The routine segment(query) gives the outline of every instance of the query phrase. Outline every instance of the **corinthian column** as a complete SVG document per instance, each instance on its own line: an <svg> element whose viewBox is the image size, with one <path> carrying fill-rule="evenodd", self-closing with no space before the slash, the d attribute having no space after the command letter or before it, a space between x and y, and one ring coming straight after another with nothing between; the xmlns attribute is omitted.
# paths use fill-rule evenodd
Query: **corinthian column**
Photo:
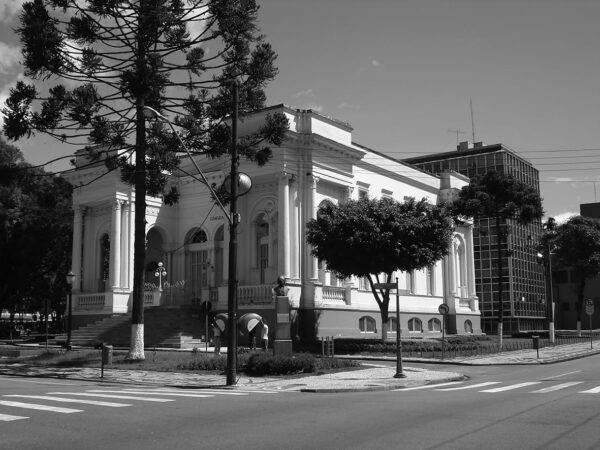
<svg viewBox="0 0 600 450"><path fill-rule="evenodd" d="M121 210L122 200L116 200L113 208L112 217L110 247L110 286L115 289L120 287L120 275L121 241Z"/></svg>
<svg viewBox="0 0 600 450"><path fill-rule="evenodd" d="M311 174L308 178L309 184L308 207L309 218L316 219L318 207L317 202L316 194L317 190L317 184L320 179L316 177ZM309 278L313 281L318 281L318 258L309 255L308 260L308 270ZM307 254L310 254L307 243Z"/></svg>
<svg viewBox="0 0 600 450"><path fill-rule="evenodd" d="M282 271L277 275L283 275L287 278L290 277L290 222L289 185L290 175L286 173L279 174L278 196L279 224L279 234L278 238L279 242L278 249L278 271Z"/></svg>
<svg viewBox="0 0 600 450"><path fill-rule="evenodd" d="M82 247L83 225L83 213L84 209L79 205L74 205L73 237L72 250L72 266L71 268L75 276L74 282L72 288L73 292L77 292L80 291L82 285L81 281L82 265Z"/></svg>

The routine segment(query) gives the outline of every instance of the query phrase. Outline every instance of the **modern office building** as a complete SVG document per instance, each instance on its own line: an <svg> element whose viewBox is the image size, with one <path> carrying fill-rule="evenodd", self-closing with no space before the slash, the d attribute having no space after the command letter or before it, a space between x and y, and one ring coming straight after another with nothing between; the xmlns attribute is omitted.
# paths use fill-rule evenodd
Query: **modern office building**
<svg viewBox="0 0 600 450"><path fill-rule="evenodd" d="M520 225L515 220L507 220L501 224L509 234L503 250L504 333L547 329L547 303L543 267L536 261L537 245L543 232L541 221L537 221L527 226ZM475 142L471 148L467 142L461 142L455 151L409 158L403 161L436 175L449 170L457 172L472 178L484 174L491 169L511 175L532 187L539 193L539 172L530 162L503 144L484 145L480 142ZM476 287L480 303L482 330L487 333L496 333L499 304L497 278L498 272L496 240L498 235L494 220L490 219L475 220L474 239Z"/></svg>

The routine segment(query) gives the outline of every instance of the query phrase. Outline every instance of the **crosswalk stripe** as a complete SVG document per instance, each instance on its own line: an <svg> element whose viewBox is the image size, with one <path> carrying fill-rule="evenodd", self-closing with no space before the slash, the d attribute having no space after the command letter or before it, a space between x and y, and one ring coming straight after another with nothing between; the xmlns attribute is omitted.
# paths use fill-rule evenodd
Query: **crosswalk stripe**
<svg viewBox="0 0 600 450"><path fill-rule="evenodd" d="M29 417L21 416L17 416L2 414L0 414L0 421L7 421L5 422L12 421L25 419L29 419Z"/></svg>
<svg viewBox="0 0 600 450"><path fill-rule="evenodd" d="M434 389L441 386L453 385L462 383L462 381L454 381L456 382L451 382L443 383L428 385L418 386L409 388L405 388L395 389L392 391L408 391L426 389Z"/></svg>
<svg viewBox="0 0 600 450"><path fill-rule="evenodd" d="M472 385L456 387L452 388L436 389L436 391L449 391L460 390L473 389L481 387L489 386L490 385L498 384L501 382L485 382L481 383Z"/></svg>
<svg viewBox="0 0 600 450"><path fill-rule="evenodd" d="M572 382L567 382L560 384L551 386L530 392L531 393L547 393L557 391L563 389L583 383L583 381L574 381Z"/></svg>
<svg viewBox="0 0 600 450"><path fill-rule="evenodd" d="M147 391L143 391L149 393L161 392L165 392L178 393L187 392L191 394L205 394L203 393L212 394L224 395L239 396L244 396L248 395L248 392L255 392L253 391L243 391L241 392L237 390L235 392L223 390L215 389L201 389L190 391L191 390L173 389L156 389L158 390ZM127 389L128 393L131 390Z"/></svg>
<svg viewBox="0 0 600 450"><path fill-rule="evenodd" d="M591 393L593 394L600 393L600 386L587 390L578 392L581 393Z"/></svg>
<svg viewBox="0 0 600 450"><path fill-rule="evenodd" d="M33 404L18 402L0 400L0 405L31 409L46 411L49 411L68 414L81 412L84 410L73 409L69 408L57 407L50 406L38 404Z"/></svg>
<svg viewBox="0 0 600 450"><path fill-rule="evenodd" d="M185 393L169 392L161 392L153 391L149 392L145 391L123 390L121 391L101 390L90 390L86 392L109 393L114 393L137 394L143 394L163 396L191 397L194 398L207 398L214 397L214 395L206 394Z"/></svg>
<svg viewBox="0 0 600 450"><path fill-rule="evenodd" d="M113 407L123 407L132 406L131 404L108 402L91 400L75 399L66 398L60 397L47 396L27 395L19 395L15 394L13 395L5 395L2 397L11 397L26 398L47 400L59 402L87 404L91 405Z"/></svg>
<svg viewBox="0 0 600 450"><path fill-rule="evenodd" d="M480 392L491 393L502 392L532 385L539 384L542 382L525 382L523 383L522 383L491 389L479 391Z"/></svg>
<svg viewBox="0 0 600 450"><path fill-rule="evenodd" d="M153 402L169 402L176 401L172 399L154 398L138 397L134 396L118 395L113 394L109 395L107 394L87 393L51 392L49 392L48 395L63 395L86 396L108 398L113 398L135 400Z"/></svg>

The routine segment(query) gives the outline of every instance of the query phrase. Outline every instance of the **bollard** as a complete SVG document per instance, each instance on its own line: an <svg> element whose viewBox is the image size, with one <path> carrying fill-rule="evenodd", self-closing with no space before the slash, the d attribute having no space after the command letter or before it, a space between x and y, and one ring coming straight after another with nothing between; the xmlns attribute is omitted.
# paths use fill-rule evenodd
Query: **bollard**
<svg viewBox="0 0 600 450"><path fill-rule="evenodd" d="M103 344L102 347L102 355L101 360L102 358L101 369L101 378L103 378L104 366L105 364L110 365L112 365L113 350L113 346L111 345L107 345Z"/></svg>
<svg viewBox="0 0 600 450"><path fill-rule="evenodd" d="M532 335L532 348L537 350L537 358L539 358L539 346L540 348L539 340L539 336L535 335Z"/></svg>

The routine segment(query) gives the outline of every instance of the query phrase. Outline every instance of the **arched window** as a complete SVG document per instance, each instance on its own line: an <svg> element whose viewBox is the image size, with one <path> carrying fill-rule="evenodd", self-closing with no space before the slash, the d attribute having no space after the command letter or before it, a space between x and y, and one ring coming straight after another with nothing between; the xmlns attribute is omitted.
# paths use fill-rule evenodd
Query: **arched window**
<svg viewBox="0 0 600 450"><path fill-rule="evenodd" d="M257 258L256 265L258 267L260 275L260 283L264 285L266 277L266 270L269 265L269 224L267 214L260 214L255 221Z"/></svg>
<svg viewBox="0 0 600 450"><path fill-rule="evenodd" d="M472 322L469 320L465 320L464 325L464 331L467 333L473 333L473 329Z"/></svg>
<svg viewBox="0 0 600 450"><path fill-rule="evenodd" d="M186 248L186 266L187 278L189 281L186 285L186 289L192 298L203 298L202 290L209 288L210 274L212 267L209 257L209 253L207 233L202 228L194 228L187 233L185 240Z"/></svg>
<svg viewBox="0 0 600 450"><path fill-rule="evenodd" d="M208 242L207 241L207 235L205 231L201 229L196 229L192 231L191 239L187 242L193 244Z"/></svg>
<svg viewBox="0 0 600 450"><path fill-rule="evenodd" d="M376 333L376 323L375 319L369 316L364 316L359 319L359 328L362 333Z"/></svg>
<svg viewBox="0 0 600 450"><path fill-rule="evenodd" d="M100 292L104 292L109 288L108 283L109 278L110 258L110 239L108 234L104 234L100 239L100 259L99 288Z"/></svg>
<svg viewBox="0 0 600 450"><path fill-rule="evenodd" d="M223 274L225 273L223 254L224 256L224 227L222 224L216 231L214 236L215 258L214 268L215 284L217 286L222 284L224 280Z"/></svg>
<svg viewBox="0 0 600 450"><path fill-rule="evenodd" d="M389 327L388 331L392 333L396 333L396 327L397 321L396 317L390 317L389 320Z"/></svg>
<svg viewBox="0 0 600 450"><path fill-rule="evenodd" d="M435 267L436 266L432 265L426 268L426 273L427 295L431 296L435 295Z"/></svg>
<svg viewBox="0 0 600 450"><path fill-rule="evenodd" d="M408 322L408 326L409 332L417 333L421 333L423 331L422 324L421 320L418 318L411 318Z"/></svg>
<svg viewBox="0 0 600 450"><path fill-rule="evenodd" d="M436 318L433 318L428 321L428 330L434 332L441 332L441 322L440 320Z"/></svg>

